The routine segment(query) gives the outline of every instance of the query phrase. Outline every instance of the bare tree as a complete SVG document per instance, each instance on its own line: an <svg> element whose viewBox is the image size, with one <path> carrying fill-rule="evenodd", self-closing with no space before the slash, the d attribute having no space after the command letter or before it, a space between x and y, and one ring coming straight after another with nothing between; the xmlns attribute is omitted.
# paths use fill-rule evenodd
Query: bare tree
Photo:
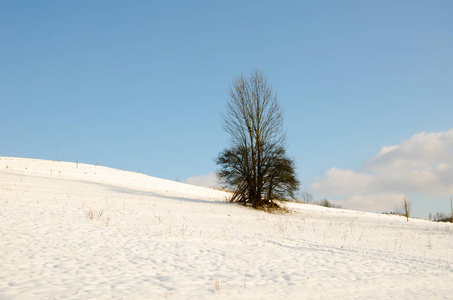
<svg viewBox="0 0 453 300"><path fill-rule="evenodd" d="M399 214L407 218L407 221L409 221L409 219L411 212L412 208L412 204L411 200L405 197L404 197L399 206L398 210L397 210Z"/></svg>
<svg viewBox="0 0 453 300"><path fill-rule="evenodd" d="M242 75L235 79L230 90L230 97L227 103L227 110L223 117L224 128L230 136L231 147L224 150L220 153L216 161L221 168L217 175L224 183L234 188L235 192L231 200L245 204L249 203L255 208L274 204L272 200L289 196L294 198L294 192L298 190L299 182L295 175L294 161L286 156L285 144L286 136L283 130L283 118L277 97L263 73L255 70L248 78Z"/></svg>
<svg viewBox="0 0 453 300"><path fill-rule="evenodd" d="M313 194L306 191L302 191L301 196L303 203L309 203L313 202Z"/></svg>

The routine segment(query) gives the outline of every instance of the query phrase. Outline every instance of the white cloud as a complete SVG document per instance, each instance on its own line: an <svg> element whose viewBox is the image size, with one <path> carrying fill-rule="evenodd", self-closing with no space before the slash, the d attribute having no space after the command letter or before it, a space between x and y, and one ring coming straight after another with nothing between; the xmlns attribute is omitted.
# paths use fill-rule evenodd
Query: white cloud
<svg viewBox="0 0 453 300"><path fill-rule="evenodd" d="M210 173L210 174L195 176L189 178L184 181L184 183L200 186L215 188L220 188L221 186L217 177L216 173Z"/></svg>
<svg viewBox="0 0 453 300"><path fill-rule="evenodd" d="M328 196L342 196L344 205L351 208L361 206L367 210L373 210L373 205L377 208L381 208L393 198L401 198L402 194L416 193L428 196L450 196L453 192L453 129L446 132L430 133L422 132L417 134L397 145L383 147L376 156L364 163L361 171L344 170L336 168L332 168L326 171L324 177L314 182L311 186L316 193Z"/></svg>
<svg viewBox="0 0 453 300"><path fill-rule="evenodd" d="M364 164L364 169L371 171L379 171L392 169L411 168L415 168L440 163L439 162L453 164L453 129L446 132L430 133L422 132L414 135L409 139L397 146L383 147L379 153L370 161Z"/></svg>
<svg viewBox="0 0 453 300"><path fill-rule="evenodd" d="M324 179L321 180L312 184L312 189L317 192L321 191L327 195L347 195L353 193L358 193L365 192L369 190L373 180L373 176L366 173L361 173L350 170L345 170L339 169L334 167L326 171Z"/></svg>
<svg viewBox="0 0 453 300"><path fill-rule="evenodd" d="M383 194L365 195L354 195L347 198L343 200L337 201L341 206L349 208L362 211L379 212L391 211L395 209L395 204L400 203L406 195L398 193L381 193Z"/></svg>

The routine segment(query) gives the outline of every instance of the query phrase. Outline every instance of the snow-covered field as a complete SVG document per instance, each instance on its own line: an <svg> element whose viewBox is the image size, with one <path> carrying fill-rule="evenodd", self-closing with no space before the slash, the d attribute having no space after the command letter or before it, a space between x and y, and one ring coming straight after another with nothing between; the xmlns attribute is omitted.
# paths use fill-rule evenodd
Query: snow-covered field
<svg viewBox="0 0 453 300"><path fill-rule="evenodd" d="M27 159L0 157L0 299L223 299L319 299L346 298L453 299L453 225L412 219L408 222L401 217L327 208L293 203L287 204L290 214L269 214L225 202L227 193L146 176L142 174L83 164Z"/></svg>

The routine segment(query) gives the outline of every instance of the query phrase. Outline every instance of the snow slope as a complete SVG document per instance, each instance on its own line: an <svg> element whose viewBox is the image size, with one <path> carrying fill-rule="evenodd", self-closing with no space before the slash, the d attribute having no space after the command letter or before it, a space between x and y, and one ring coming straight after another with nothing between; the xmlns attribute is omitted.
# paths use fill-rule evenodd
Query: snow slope
<svg viewBox="0 0 453 300"><path fill-rule="evenodd" d="M27 159L0 157L0 299L238 299L289 299L372 298L449 299L453 298L453 225L412 219L408 222L400 217L288 203L289 215L269 214L224 202L228 195L224 192L150 177L142 174L83 164ZM91 211L95 215L92 219L88 216Z"/></svg>

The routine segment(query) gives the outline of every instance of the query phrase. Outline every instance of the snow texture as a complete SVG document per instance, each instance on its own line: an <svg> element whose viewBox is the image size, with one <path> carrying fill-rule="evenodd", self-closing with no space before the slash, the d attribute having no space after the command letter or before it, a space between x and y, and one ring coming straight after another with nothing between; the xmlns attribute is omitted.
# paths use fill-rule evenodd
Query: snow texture
<svg viewBox="0 0 453 300"><path fill-rule="evenodd" d="M0 299L247 299L313 299L352 298L447 299L453 297L453 224L431 222L394 216L320 207L306 204L286 203L289 214L271 214L227 203L227 192L159 179L141 174L92 165L29 159L0 157Z"/></svg>

